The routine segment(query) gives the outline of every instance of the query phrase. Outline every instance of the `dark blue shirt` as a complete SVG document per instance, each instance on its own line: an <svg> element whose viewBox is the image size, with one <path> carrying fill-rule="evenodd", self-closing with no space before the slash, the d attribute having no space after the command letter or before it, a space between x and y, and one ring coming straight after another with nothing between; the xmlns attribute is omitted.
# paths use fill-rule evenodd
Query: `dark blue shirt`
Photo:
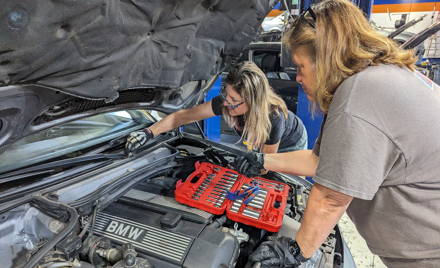
<svg viewBox="0 0 440 268"><path fill-rule="evenodd" d="M293 146L297 144L300 140L304 133L305 129L304 125L300 118L290 111L288 111L288 115L286 119L284 115L281 111L278 113L274 112L270 113L272 126L269 137L265 144L270 145L280 143L279 150ZM223 99L220 95L212 99L212 109L215 115L222 115L223 103ZM244 127L244 121L242 116L239 120ZM242 131L237 129L234 130L240 135L242 135Z"/></svg>

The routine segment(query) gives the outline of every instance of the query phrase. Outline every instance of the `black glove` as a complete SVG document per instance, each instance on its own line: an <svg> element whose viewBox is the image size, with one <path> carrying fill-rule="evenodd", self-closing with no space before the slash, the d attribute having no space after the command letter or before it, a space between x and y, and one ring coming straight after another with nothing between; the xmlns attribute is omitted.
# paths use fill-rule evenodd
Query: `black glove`
<svg viewBox="0 0 440 268"><path fill-rule="evenodd" d="M279 238L274 238L273 240L264 242L249 256L249 261L252 265L256 263L261 263L261 268L288 267L288 268L297 267L308 260L302 257L298 244L292 239L287 237L281 237Z"/></svg>
<svg viewBox="0 0 440 268"><path fill-rule="evenodd" d="M238 171L238 172L247 176L248 177L253 177L261 174L261 172L264 168L264 154L255 152L249 152L242 156L238 157L234 165L234 169Z"/></svg>
<svg viewBox="0 0 440 268"><path fill-rule="evenodd" d="M136 131L129 134L125 147L126 152L128 153L132 152L146 143L146 142L154 137L153 133L148 128L142 131Z"/></svg>

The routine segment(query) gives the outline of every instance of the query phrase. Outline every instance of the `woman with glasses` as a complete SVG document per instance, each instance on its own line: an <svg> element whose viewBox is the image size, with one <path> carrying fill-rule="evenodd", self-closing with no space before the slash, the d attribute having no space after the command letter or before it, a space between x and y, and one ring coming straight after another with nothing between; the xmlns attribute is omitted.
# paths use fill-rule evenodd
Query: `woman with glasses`
<svg viewBox="0 0 440 268"><path fill-rule="evenodd" d="M252 263L261 263L263 267L295 267L309 258L319 249L345 211L348 214L374 254L378 254L388 267L440 267L440 88L415 70L413 51L402 50L391 40L374 31L360 9L348 0L324 0L303 13L286 33L282 41L290 50L298 69L296 78L315 107L325 115L320 135L313 149L279 154L247 153L246 157L237 161L237 170L250 176L257 174L263 169L299 175L314 176L314 181L299 231L290 237L281 237L264 243L249 257Z"/></svg>
<svg viewBox="0 0 440 268"><path fill-rule="evenodd" d="M143 131L132 132L126 142L126 151L131 151L141 146L148 140L155 136L173 129L182 125L212 117L220 114L230 126L239 134L249 150L255 150L268 153L282 152L307 149L307 133L301 120L287 108L283 100L273 92L263 71L252 62L242 62L232 68L224 80L224 86L220 95L210 101L189 109L182 110L171 114Z"/></svg>

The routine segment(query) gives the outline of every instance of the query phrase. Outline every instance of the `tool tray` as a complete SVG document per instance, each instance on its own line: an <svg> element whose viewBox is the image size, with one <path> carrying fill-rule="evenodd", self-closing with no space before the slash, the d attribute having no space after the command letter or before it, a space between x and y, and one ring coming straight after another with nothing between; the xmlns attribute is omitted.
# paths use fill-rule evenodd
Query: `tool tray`
<svg viewBox="0 0 440 268"><path fill-rule="evenodd" d="M233 170L221 167L210 163L204 162L202 163L196 162L195 166L196 170L183 182L179 181L176 185L175 196L176 201L194 207L198 208L216 215L224 214L228 200L226 198L227 191L235 191L240 185L236 183L242 176Z"/></svg>
<svg viewBox="0 0 440 268"><path fill-rule="evenodd" d="M287 204L287 200L289 192L289 186L285 184L258 177L254 178L249 178L242 176L240 183L240 189L244 189L253 185L256 185L260 187L260 191L256 193L255 197L247 204L241 199L228 202L226 210L226 214L229 219L266 230L272 232L277 232L282 225L284 213Z"/></svg>
<svg viewBox="0 0 440 268"><path fill-rule="evenodd" d="M201 209L216 215L226 214L229 219L259 228L272 232L277 232L281 226L287 201L289 190L288 185L259 177L249 178L231 169L224 168L220 166L205 162L199 163L198 161L195 166L195 170L184 182L180 181L176 184L175 197L178 202ZM226 198L227 193L245 189L252 186L258 186L259 190L253 197L247 205L243 199L231 200Z"/></svg>

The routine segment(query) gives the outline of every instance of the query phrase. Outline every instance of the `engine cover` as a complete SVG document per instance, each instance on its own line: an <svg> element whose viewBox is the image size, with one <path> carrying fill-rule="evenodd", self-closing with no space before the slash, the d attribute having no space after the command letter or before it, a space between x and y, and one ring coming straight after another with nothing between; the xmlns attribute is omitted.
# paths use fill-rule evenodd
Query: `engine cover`
<svg viewBox="0 0 440 268"><path fill-rule="evenodd" d="M142 201L129 198L125 198L112 204L103 211L97 214L95 226L95 234L107 237L115 243L119 245L130 243L136 248L138 255L146 258L156 267L232 267L238 255L239 245L235 237L216 228L210 227L207 220L200 220L196 214L194 218L186 212L150 203L146 201Z"/></svg>

